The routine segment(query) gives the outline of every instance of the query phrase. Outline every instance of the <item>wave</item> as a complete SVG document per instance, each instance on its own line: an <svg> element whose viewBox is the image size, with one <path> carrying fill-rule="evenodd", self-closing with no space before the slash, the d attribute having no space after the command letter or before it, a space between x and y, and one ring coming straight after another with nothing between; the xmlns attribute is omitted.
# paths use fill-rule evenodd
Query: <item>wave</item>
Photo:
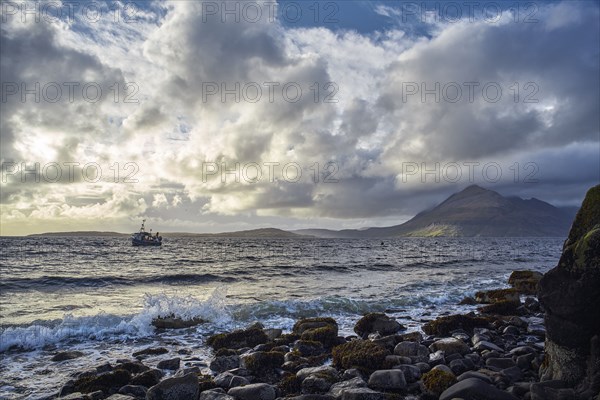
<svg viewBox="0 0 600 400"><path fill-rule="evenodd" d="M169 296L164 294L143 296L143 310L135 315L121 316L102 312L93 316L83 316L77 317L67 313L61 320L47 321L39 321L27 326L12 326L0 328L0 353L10 350L32 350L41 348L47 345L70 340L84 341L97 340L123 341L151 336L156 334L152 322L155 318L173 316L186 320L200 318L217 326L227 326L231 321L230 315L225 305L226 291L222 288L216 288L206 300L199 300L191 296Z"/></svg>
<svg viewBox="0 0 600 400"><path fill-rule="evenodd" d="M178 284L194 284L208 282L233 282L238 279L228 276L224 276L208 273L202 274L175 274L140 277L125 277L115 276L93 277L46 276L35 278L13 278L5 279L0 282L0 289L5 290L54 289L66 286L91 287L101 287L115 285L133 286L134 285L159 283Z"/></svg>

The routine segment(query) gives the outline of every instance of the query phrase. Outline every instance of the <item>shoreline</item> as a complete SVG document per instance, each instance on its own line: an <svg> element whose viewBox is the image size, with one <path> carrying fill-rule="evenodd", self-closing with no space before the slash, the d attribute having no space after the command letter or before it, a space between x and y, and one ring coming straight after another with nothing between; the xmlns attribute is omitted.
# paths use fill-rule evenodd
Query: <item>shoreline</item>
<svg viewBox="0 0 600 400"><path fill-rule="evenodd" d="M370 313L359 319L354 328L355 335L339 336L339 322L327 317L299 319L290 332L257 324L235 332L225 332L197 339L212 348L210 363L204 363L190 351L173 346L149 347L134 353L128 359L108 360L79 374L54 395L44 398L89 399L103 398L124 399L149 399L172 398L165 390L188 391L185 398L212 399L272 399L295 395L297 399L365 399L438 398L445 389L458 382L475 390L500 391L507 399L522 398L539 380L537 370L543 361L545 331L541 324L543 314L535 297L527 297L523 304L516 289L503 289L477 293L476 299L466 298L463 304L478 305L481 312L462 315L452 315L438 307L440 318L423 323L421 331L406 332L406 328L384 313ZM55 354L55 362L68 362L82 356L78 351L66 351ZM182 328L185 321L166 318L159 322L163 328ZM148 366L157 355L163 358L154 368ZM191 321L190 326L203 321Z"/></svg>

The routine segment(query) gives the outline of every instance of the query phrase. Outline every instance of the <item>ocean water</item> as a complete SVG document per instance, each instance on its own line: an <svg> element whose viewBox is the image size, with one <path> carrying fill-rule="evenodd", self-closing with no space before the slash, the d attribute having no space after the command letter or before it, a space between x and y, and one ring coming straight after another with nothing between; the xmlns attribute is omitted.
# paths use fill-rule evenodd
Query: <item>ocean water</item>
<svg viewBox="0 0 600 400"><path fill-rule="evenodd" d="M410 330L417 330L424 322L444 313L469 312L474 307L456 305L461 299L480 290L504 287L511 272L518 269L530 269L544 272L557 264L563 238L451 238L371 239L266 239L166 238L161 248L132 247L127 237L38 237L4 238L0 242L0 399L37 399L55 393L73 374L105 362L131 357L131 353L149 346L164 346L187 353L188 365L205 366L212 355L203 342L211 333L240 328L258 320L269 327L290 329L296 319L309 316L331 316L337 319L343 334L352 334L353 325L364 312L383 311L395 317ZM200 317L210 322L189 329L156 332L151 324L152 319L171 314L185 318ZM81 350L86 356L59 363L49 361L60 350ZM145 360L150 366L165 358L175 357L173 353Z"/></svg>

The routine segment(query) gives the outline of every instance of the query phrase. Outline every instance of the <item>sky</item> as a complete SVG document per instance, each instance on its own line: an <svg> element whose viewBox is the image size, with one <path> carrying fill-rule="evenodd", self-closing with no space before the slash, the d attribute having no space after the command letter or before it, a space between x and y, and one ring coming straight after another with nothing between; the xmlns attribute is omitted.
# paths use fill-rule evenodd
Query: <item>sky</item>
<svg viewBox="0 0 600 400"><path fill-rule="evenodd" d="M0 204L0 235L19 235L55 231L92 230L134 232L144 217L155 231L218 232L269 227L296 229L318 227L336 229L395 225L474 183L507 195L541 199L561 207L578 206L588 188L600 182L600 7L596 1L509 2L306 1L249 1L2 2L0 38L0 158L2 169Z"/></svg>

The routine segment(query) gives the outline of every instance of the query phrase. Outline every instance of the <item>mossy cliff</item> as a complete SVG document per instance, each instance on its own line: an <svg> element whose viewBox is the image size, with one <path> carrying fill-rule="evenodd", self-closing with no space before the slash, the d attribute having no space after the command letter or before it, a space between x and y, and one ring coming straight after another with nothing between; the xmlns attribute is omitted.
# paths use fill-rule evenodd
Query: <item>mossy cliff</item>
<svg viewBox="0 0 600 400"><path fill-rule="evenodd" d="M600 360L594 348L600 334L600 319L597 314L600 309L600 184L589 190L571 228L569 235L563 246L563 251L558 265L543 276L539 284L539 298L546 312L545 319L547 332L546 343L546 359L541 371L543 379L558 379L563 380L576 387L580 393L599 390L600 380Z"/></svg>

